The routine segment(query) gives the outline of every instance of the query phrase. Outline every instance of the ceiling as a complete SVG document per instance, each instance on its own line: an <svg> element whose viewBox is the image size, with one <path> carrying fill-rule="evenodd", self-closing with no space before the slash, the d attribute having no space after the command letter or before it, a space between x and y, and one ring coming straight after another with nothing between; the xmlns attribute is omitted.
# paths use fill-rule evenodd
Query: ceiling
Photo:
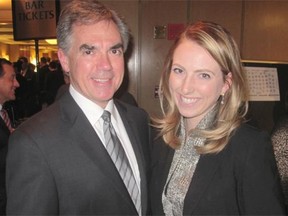
<svg viewBox="0 0 288 216"><path fill-rule="evenodd" d="M34 40L16 41L14 40L13 35L13 28L12 13L11 4L12 0L0 0L0 43L11 45L35 45L35 41ZM44 40L39 40L39 49L43 48L44 45L46 50L47 49L47 45L50 49L56 49L55 43L54 45L52 45Z"/></svg>

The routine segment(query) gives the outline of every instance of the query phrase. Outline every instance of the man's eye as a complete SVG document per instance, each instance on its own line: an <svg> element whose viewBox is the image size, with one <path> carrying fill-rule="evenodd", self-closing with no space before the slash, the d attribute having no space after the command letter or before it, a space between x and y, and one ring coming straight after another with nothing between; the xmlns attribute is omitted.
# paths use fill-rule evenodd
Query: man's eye
<svg viewBox="0 0 288 216"><path fill-rule="evenodd" d="M111 50L112 54L119 55L123 54L122 53L122 50L120 49L115 49Z"/></svg>
<svg viewBox="0 0 288 216"><path fill-rule="evenodd" d="M90 55L92 54L92 51L90 50L85 50L85 54Z"/></svg>

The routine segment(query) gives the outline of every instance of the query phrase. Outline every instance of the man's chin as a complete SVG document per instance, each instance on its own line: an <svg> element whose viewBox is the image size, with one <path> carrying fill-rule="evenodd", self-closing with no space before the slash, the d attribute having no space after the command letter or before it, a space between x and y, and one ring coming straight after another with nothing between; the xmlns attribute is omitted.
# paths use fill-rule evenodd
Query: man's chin
<svg viewBox="0 0 288 216"><path fill-rule="evenodd" d="M12 101L16 99L16 97L15 96L11 96L9 99L9 101Z"/></svg>

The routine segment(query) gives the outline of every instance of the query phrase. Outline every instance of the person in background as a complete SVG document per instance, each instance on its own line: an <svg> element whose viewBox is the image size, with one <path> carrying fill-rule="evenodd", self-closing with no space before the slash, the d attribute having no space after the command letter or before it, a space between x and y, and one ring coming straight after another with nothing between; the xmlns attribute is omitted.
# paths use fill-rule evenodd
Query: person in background
<svg viewBox="0 0 288 216"><path fill-rule="evenodd" d="M130 34L126 25L116 12L109 9L100 2L93 0L73 0L66 4L60 15L57 27L58 57L65 72L69 72L70 78L70 84L69 91L47 108L24 122L13 133L10 139L7 160L7 214L16 215L146 215L148 207L147 182L147 176L149 169L150 120L148 115L143 109L123 103L113 98L123 79L124 69L124 53L129 42Z"/></svg>
<svg viewBox="0 0 288 216"><path fill-rule="evenodd" d="M284 105L285 109L284 108L285 113L279 117L278 121L276 121L276 122L271 133L271 138L274 150L276 161L280 176L282 189L284 194L285 200L286 211L288 211L288 91L287 89L284 95L285 95Z"/></svg>
<svg viewBox="0 0 288 216"><path fill-rule="evenodd" d="M25 119L26 101L28 92L27 89L27 82L26 78L21 75L22 62L20 61L16 61L18 62L13 62L13 65L16 76L16 80L17 80L20 86L15 90L15 95L16 99L14 101L15 107L14 105L15 115L16 125L17 125L22 121Z"/></svg>
<svg viewBox="0 0 288 216"><path fill-rule="evenodd" d="M136 106L138 106L138 104L136 100L132 94L128 91L129 82L128 69L129 68L125 67L125 71L122 84L121 85L117 91L115 92L114 97L126 103ZM127 57L129 56L127 55L126 55Z"/></svg>
<svg viewBox="0 0 288 216"><path fill-rule="evenodd" d="M51 105L55 100L57 93L58 89L65 83L64 80L64 76L58 61L54 60L49 63L49 71L47 75L45 83L46 101L47 105Z"/></svg>
<svg viewBox="0 0 288 216"><path fill-rule="evenodd" d="M51 59L48 55L48 57L46 57L47 61L48 66L49 65L51 61Z"/></svg>
<svg viewBox="0 0 288 216"><path fill-rule="evenodd" d="M35 71L30 68L32 67L29 67L29 63L30 64L27 58L25 57L19 57L18 61L22 62L21 63L21 75L27 79L27 81L35 81L36 77Z"/></svg>
<svg viewBox="0 0 288 216"><path fill-rule="evenodd" d="M8 140L10 135L13 130L9 116L6 111L3 107L6 101L7 102L15 99L15 89L19 87L19 83L16 79L16 75L13 66L11 62L3 58L0 58L0 215L6 215L6 191L5 186L6 188L5 180L6 174L5 176L6 168L6 158L8 146Z"/></svg>
<svg viewBox="0 0 288 216"><path fill-rule="evenodd" d="M37 82L38 83L37 85L39 101L42 107L46 102L46 98L45 85L46 78L49 72L49 66L47 62L47 58L43 56L43 57L40 58L40 61L37 74L38 77Z"/></svg>
<svg viewBox="0 0 288 216"><path fill-rule="evenodd" d="M66 72L62 70L64 79L64 84L61 85L57 91L57 93L55 99L56 100L57 100L68 91L69 91L70 81L69 72Z"/></svg>
<svg viewBox="0 0 288 216"><path fill-rule="evenodd" d="M116 93L114 98L116 98L122 101L131 105L138 106L138 104L136 100L132 94L130 92L126 91L120 94L118 94Z"/></svg>
<svg viewBox="0 0 288 216"><path fill-rule="evenodd" d="M248 125L245 121L245 117L248 107L248 94L246 78L242 66L238 48L230 33L221 26L212 22L200 21L193 24L188 25L175 41L167 57L160 82L160 100L164 115L154 119L154 125L159 134L153 145L152 162L152 177L150 181L151 205L153 215L285 215L282 193L271 141L268 133Z"/></svg>
<svg viewBox="0 0 288 216"><path fill-rule="evenodd" d="M29 67L29 63L27 58L25 57L21 57L17 60L21 63L21 70L20 74L26 79L26 91L24 105L24 118L28 118L30 117L39 111L40 107L39 106L37 95L37 86L36 73Z"/></svg>
<svg viewBox="0 0 288 216"><path fill-rule="evenodd" d="M28 70L34 72L35 73L36 67L33 63L29 62L31 63L28 63ZM37 75L35 75L35 76L36 76Z"/></svg>

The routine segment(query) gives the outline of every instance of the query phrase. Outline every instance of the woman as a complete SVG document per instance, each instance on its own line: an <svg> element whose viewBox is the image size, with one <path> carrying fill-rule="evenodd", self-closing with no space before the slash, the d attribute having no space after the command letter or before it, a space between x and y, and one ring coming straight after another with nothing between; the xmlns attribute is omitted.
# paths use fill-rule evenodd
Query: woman
<svg viewBox="0 0 288 216"><path fill-rule="evenodd" d="M161 106L164 114L162 118L154 119L154 124L160 133L155 141L152 158L152 178L150 184L152 215L281 215L285 215L280 183L272 147L268 134L245 124L245 117L248 107L248 100L247 83L241 63L239 51L235 42L229 33L222 26L209 22L198 22L193 25L189 25L176 40L167 57L160 82L161 95L160 96Z"/></svg>

